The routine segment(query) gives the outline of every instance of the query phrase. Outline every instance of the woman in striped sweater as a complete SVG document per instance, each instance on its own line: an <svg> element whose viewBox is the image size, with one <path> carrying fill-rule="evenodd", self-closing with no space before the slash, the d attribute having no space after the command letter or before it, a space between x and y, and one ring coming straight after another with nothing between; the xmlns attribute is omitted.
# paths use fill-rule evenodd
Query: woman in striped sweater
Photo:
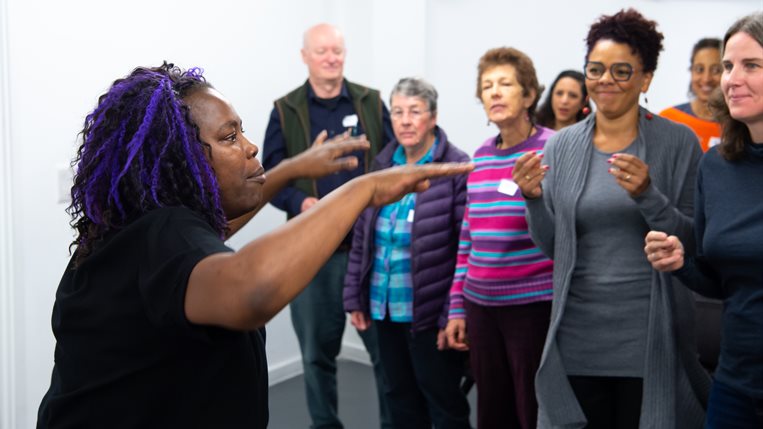
<svg viewBox="0 0 763 429"><path fill-rule="evenodd" d="M477 96L482 102L489 121L497 125L500 134L487 140L476 152L473 160L476 166L467 183L467 206L462 224L456 270L450 294L450 307L447 333L449 345L458 350L469 350L472 370L478 390L477 413L478 427L535 428L537 411L533 382L540 358L550 315L552 292L552 263L531 241L525 219L525 204L517 185L511 180L514 161L525 152L540 152L553 131L534 124L531 120L541 91L532 62L524 53L512 48L496 48L485 53L479 62Z"/></svg>

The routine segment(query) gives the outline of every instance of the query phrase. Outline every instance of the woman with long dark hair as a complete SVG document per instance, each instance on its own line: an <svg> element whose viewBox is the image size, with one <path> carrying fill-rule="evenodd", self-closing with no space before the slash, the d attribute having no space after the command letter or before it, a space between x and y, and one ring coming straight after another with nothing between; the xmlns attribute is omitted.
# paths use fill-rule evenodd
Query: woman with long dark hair
<svg viewBox="0 0 763 429"><path fill-rule="evenodd" d="M560 73L553 82L545 99L538 108L535 121L540 125L557 131L564 127L576 123L585 118L590 111L590 106L584 76L581 72L574 70L565 70Z"/></svg>

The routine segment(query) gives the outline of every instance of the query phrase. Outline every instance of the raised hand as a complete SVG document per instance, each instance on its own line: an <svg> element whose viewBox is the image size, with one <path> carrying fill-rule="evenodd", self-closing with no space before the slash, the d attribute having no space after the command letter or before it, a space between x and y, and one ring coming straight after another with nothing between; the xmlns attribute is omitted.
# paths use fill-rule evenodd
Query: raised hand
<svg viewBox="0 0 763 429"><path fill-rule="evenodd" d="M628 192L632 197L636 197L645 191L650 184L649 169L648 165L646 164L636 156L630 154L616 153L607 161L613 166L609 168L609 173L615 177L618 184Z"/></svg>
<svg viewBox="0 0 763 429"><path fill-rule="evenodd" d="M660 231L651 231L646 235L645 242L646 244L644 250L650 263L655 270L663 272L670 272L681 268L684 264L684 248L679 239L675 236L669 236L665 233Z"/></svg>
<svg viewBox="0 0 763 429"><path fill-rule="evenodd" d="M327 133L324 129L316 138L311 148L290 159L296 166L299 177L312 178L319 178L339 171L356 169L358 165L358 159L354 156L343 156L349 153L360 150L365 151L369 149L370 145L365 136L350 136L348 132L327 140Z"/></svg>
<svg viewBox="0 0 763 429"><path fill-rule="evenodd" d="M544 177L548 167L541 165L542 155L535 152L527 152L518 158L512 172L512 179L519 187L524 197L530 199L538 198L542 196L542 191L541 182Z"/></svg>

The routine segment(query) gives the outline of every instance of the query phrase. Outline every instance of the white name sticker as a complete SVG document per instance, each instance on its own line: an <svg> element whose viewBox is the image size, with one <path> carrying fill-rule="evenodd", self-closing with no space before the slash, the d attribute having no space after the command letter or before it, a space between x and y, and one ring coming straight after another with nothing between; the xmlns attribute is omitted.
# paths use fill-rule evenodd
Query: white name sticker
<svg viewBox="0 0 763 429"><path fill-rule="evenodd" d="M721 138L719 137L711 137L708 143L708 147L713 147L721 143Z"/></svg>
<svg viewBox="0 0 763 429"><path fill-rule="evenodd" d="M348 128L352 128L358 125L358 117L355 113L351 115L345 116L342 121L342 123L343 127Z"/></svg>
<svg viewBox="0 0 763 429"><path fill-rule="evenodd" d="M412 209L408 211L407 221L409 222L413 222L414 218L414 210Z"/></svg>
<svg viewBox="0 0 763 429"><path fill-rule="evenodd" d="M509 179L501 179L498 188L498 192L505 195L514 196L519 188L516 183Z"/></svg>

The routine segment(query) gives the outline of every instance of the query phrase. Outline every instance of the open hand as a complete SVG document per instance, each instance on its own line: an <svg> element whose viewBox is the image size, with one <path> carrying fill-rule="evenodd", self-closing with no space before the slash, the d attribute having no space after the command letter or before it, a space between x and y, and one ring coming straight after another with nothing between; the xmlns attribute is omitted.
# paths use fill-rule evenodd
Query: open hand
<svg viewBox="0 0 763 429"><path fill-rule="evenodd" d="M609 168L609 173L615 177L618 184L628 192L632 197L636 197L645 191L650 184L649 169L647 164L646 164L636 156L630 154L616 153L607 161L613 166Z"/></svg>
<svg viewBox="0 0 763 429"><path fill-rule="evenodd" d="M471 163L431 163L422 165L407 165L390 168L361 176L360 180L369 180L373 186L373 192L370 204L374 206L383 206L398 200L408 193L425 191L429 186L429 179L464 174L472 171L475 166Z"/></svg>
<svg viewBox="0 0 763 429"><path fill-rule="evenodd" d="M535 199L542 196L542 191L541 182L544 177L547 170L548 166L541 165L542 156L534 152L528 152L519 157L516 162L512 172L512 179L520 189L524 197L530 199Z"/></svg>
<svg viewBox="0 0 763 429"><path fill-rule="evenodd" d="M674 271L681 268L684 264L684 248L679 239L675 236L669 236L665 233L660 231L651 231L646 235L645 242L646 244L644 250L650 263L655 270L663 272L667 272Z"/></svg>
<svg viewBox="0 0 763 429"><path fill-rule="evenodd" d="M354 156L343 156L349 153L360 150L365 151L369 149L370 145L365 136L350 136L348 132L327 140L327 133L324 129L316 138L311 148L292 158L291 161L297 164L300 177L311 178L319 178L339 171L356 169L358 165L358 159Z"/></svg>

